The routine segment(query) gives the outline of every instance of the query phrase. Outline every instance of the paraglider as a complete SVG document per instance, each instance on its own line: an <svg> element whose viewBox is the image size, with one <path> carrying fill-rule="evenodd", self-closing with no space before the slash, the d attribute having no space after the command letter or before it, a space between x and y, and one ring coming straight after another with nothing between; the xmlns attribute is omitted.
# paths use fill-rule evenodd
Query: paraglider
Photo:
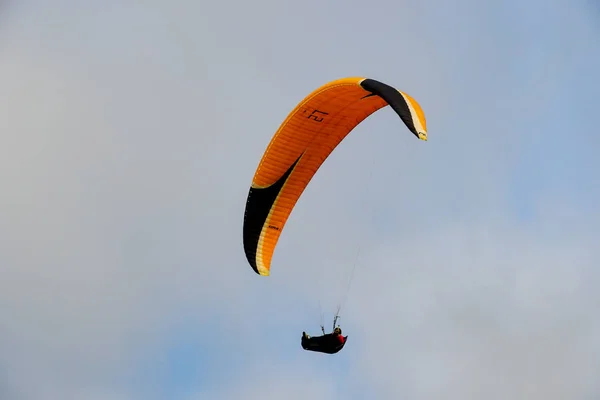
<svg viewBox="0 0 600 400"><path fill-rule="evenodd" d="M304 332L302 333L301 344L302 348L305 350L330 354L334 354L340 351L346 344L348 336L343 336L341 328L339 326L335 327L337 316L334 320L334 328L332 333L326 334L323 325L321 328L323 335L321 336L312 337Z"/></svg>
<svg viewBox="0 0 600 400"><path fill-rule="evenodd" d="M270 276L271 262L275 248L286 222L298 200L314 175L338 144L361 122L376 111L388 105L395 111L411 133L421 140L427 141L426 119L420 105L409 95L381 82L368 78L352 77L332 81L320 87L311 93L294 108L273 136L256 170L248 195L245 209L243 229L243 241L246 258L254 271L261 276Z"/></svg>
<svg viewBox="0 0 600 400"><path fill-rule="evenodd" d="M289 114L272 138L262 157L254 175L247 197L243 227L243 244L246 257L252 269L261 276L270 275L272 257L283 229L296 203L315 174L327 158L344 138L365 119L380 109L388 105L394 110L411 133L421 140L427 141L426 119L419 103L409 95L377 80L361 77L349 77L328 82L305 97ZM339 352L345 345L348 336L342 336L340 327L335 327L336 315L333 332L327 335L321 325L323 336L312 337L303 332L301 344L305 350L331 354Z"/></svg>

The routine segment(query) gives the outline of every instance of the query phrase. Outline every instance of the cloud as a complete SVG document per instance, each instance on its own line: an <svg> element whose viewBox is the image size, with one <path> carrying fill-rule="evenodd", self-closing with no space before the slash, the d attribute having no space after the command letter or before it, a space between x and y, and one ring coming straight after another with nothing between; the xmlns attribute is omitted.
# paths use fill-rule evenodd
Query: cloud
<svg viewBox="0 0 600 400"><path fill-rule="evenodd" d="M598 224L595 150L599 144L589 116L598 85L593 76L600 58L595 48L597 27L585 9L574 3L539 6L517 2L495 5L465 0L451 5L433 1L425 5L380 2L369 7L320 2L215 3L204 7L195 2L106 2L100 7L57 2L14 6L3 22L0 124L0 220L0 313L0 392L15 398L240 398L301 397L390 398L587 398L599 392L593 373L599 351L598 320L594 315ZM358 127L329 159L308 188L289 221L275 255L273 275L262 280L247 267L241 248L241 225L247 190L260 155L285 115L308 91L330 79L360 74L393 84L417 98L427 112L430 142L414 141L390 110L381 110ZM350 337L348 347L334 358L302 352L298 343L302 330L317 332L320 310L329 318L344 293L355 259L358 264L340 322Z"/></svg>
<svg viewBox="0 0 600 400"><path fill-rule="evenodd" d="M600 389L593 375L600 350L598 338L599 323L594 311L598 298L594 289L599 277L594 267L599 255L589 240L581 242L579 237L540 241L541 232L526 228L520 233L512 226L497 223L490 227L457 227L439 232L425 242L401 237L374 249L371 259L380 269L378 278L362 274L364 291L355 290L352 317L359 326L384 328L363 330L364 341L370 344L360 365L378 365L376 372L371 369L366 371L382 390L382 397L439 398L443 396L454 398L506 397L523 398L586 398ZM371 287L377 287L376 297L368 291Z"/></svg>

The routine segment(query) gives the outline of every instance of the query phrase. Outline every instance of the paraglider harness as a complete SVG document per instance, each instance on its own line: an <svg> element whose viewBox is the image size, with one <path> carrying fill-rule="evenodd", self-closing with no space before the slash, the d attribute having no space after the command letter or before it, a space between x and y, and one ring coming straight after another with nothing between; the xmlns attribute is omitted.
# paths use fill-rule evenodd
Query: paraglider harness
<svg viewBox="0 0 600 400"><path fill-rule="evenodd" d="M337 336L332 333L338 331L341 336L341 330L336 324L339 318L336 314L333 324L333 332L329 334L325 333L324 326L320 325L324 336L316 337L305 337L304 333L301 341L302 347L305 350L329 354L334 354L340 351L345 345L348 336L343 337L343 342L339 341Z"/></svg>

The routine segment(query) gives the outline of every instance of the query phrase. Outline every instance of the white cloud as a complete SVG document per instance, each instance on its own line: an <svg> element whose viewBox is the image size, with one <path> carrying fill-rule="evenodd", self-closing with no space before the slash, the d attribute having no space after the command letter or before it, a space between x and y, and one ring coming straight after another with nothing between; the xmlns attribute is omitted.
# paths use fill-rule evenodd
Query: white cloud
<svg viewBox="0 0 600 400"><path fill-rule="evenodd" d="M599 390L594 374L600 349L598 337L600 322L595 315L595 305L600 299L594 289L600 277L594 267L600 254L591 250L590 242L581 242L578 237L540 241L538 232L507 224L495 224L487 227L468 226L439 231L425 242L402 237L374 249L370 257L377 274L360 276L364 291L355 290L352 317L360 327L369 327L361 332L368 347L360 365L378 365L366 370L388 397L437 398L479 398L483 396L494 398L586 398Z"/></svg>

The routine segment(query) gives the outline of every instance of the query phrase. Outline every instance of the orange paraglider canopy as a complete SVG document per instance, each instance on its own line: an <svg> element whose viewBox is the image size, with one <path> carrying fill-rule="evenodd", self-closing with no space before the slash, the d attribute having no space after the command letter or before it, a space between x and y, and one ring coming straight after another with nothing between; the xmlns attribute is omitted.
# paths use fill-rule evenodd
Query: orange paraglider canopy
<svg viewBox="0 0 600 400"><path fill-rule="evenodd" d="M263 276L269 275L272 256L284 226L296 203L318 169L341 141L361 122L376 111L388 105L396 112L409 130L419 139L427 140L426 121L420 105L409 95L379 81L360 77L350 77L329 82L308 95L288 116L272 138L256 170L248 196L244 217L243 238L246 257L254 271Z"/></svg>

